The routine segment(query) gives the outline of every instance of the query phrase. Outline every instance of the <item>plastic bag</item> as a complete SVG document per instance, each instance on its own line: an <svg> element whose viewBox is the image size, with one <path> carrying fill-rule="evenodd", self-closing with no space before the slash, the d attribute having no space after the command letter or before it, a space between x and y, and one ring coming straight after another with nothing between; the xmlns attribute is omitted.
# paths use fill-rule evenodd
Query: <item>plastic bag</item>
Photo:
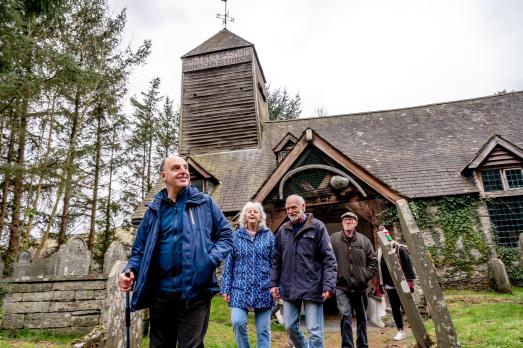
<svg viewBox="0 0 523 348"><path fill-rule="evenodd" d="M386 305L383 297L376 297L371 295L368 299L368 306L366 311L368 320L374 324L379 327L385 327L385 324L382 318L386 316Z"/></svg>

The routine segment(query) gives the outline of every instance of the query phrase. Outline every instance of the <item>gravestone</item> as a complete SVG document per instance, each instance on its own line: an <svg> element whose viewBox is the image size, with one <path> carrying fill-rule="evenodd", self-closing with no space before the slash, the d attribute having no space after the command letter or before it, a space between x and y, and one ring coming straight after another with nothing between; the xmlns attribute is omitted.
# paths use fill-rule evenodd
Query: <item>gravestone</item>
<svg viewBox="0 0 523 348"><path fill-rule="evenodd" d="M36 276L47 275L47 273L48 259L42 258L32 262L30 268L28 276Z"/></svg>
<svg viewBox="0 0 523 348"><path fill-rule="evenodd" d="M109 273L107 283L106 306L102 312L101 319L101 323L106 330L106 338L104 347L111 348L124 348L126 342L125 301L126 295L117 288L117 278L127 263L126 261L116 261ZM136 311L131 313L130 337L131 341L130 348L140 347L142 339L143 325L143 311Z"/></svg>
<svg viewBox="0 0 523 348"><path fill-rule="evenodd" d="M18 259L18 261L13 264L13 277L19 277L28 276L29 274L29 269L31 265L30 255L28 251L23 251L19 254Z"/></svg>
<svg viewBox="0 0 523 348"><path fill-rule="evenodd" d="M112 242L105 254L104 258L103 273L108 274L111 270L113 265L118 261L123 260L123 261L127 260L127 253L125 248L122 242L117 240Z"/></svg>
<svg viewBox="0 0 523 348"><path fill-rule="evenodd" d="M57 265L58 267L57 260L58 252L56 252L50 256L47 260L46 274L49 275L56 275L57 273Z"/></svg>
<svg viewBox="0 0 523 348"><path fill-rule="evenodd" d="M57 257L57 264L56 275L62 275L66 276L73 275L88 275L91 261L91 255L84 240L80 237L73 237L65 244L60 246Z"/></svg>
<svg viewBox="0 0 523 348"><path fill-rule="evenodd" d="M512 293L510 281L507 274L505 266L501 260L497 258L493 258L489 260L488 265L489 277L491 282L491 286L496 292L503 293Z"/></svg>

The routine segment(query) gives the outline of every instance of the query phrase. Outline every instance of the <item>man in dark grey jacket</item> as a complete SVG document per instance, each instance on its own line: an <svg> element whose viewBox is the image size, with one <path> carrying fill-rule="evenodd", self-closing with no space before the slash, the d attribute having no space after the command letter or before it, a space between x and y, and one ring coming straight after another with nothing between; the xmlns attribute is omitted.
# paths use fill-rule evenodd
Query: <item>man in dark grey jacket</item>
<svg viewBox="0 0 523 348"><path fill-rule="evenodd" d="M305 214L305 201L301 196L292 195L287 198L285 207L290 221L281 226L276 236L272 261L271 282L271 293L276 300L282 298L284 302L283 314L285 327L293 344L297 348L316 348L323 347L323 302L330 297L335 290L336 274L336 262L327 230L322 222L313 218L312 214ZM303 304L309 336L307 343L300 327L300 312Z"/></svg>
<svg viewBox="0 0 523 348"><path fill-rule="evenodd" d="M365 310L367 282L375 275L378 269L377 256L369 239L355 230L358 223L358 219L357 215L351 212L346 212L341 216L343 228L343 231L335 233L331 236L331 240L338 266L336 289L337 306L341 317L341 325L342 347L354 348L352 328L352 312L354 308L357 319L357 339L356 343L358 348L368 347L367 338L366 315Z"/></svg>

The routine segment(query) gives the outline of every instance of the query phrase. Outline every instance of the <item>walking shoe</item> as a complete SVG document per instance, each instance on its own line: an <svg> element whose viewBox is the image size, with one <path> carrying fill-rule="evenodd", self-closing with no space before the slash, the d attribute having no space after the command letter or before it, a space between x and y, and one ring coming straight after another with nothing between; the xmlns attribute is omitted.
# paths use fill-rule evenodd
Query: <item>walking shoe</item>
<svg viewBox="0 0 523 348"><path fill-rule="evenodd" d="M404 331L403 330L399 330L395 336L392 338L397 341L398 341L406 339L406 335Z"/></svg>

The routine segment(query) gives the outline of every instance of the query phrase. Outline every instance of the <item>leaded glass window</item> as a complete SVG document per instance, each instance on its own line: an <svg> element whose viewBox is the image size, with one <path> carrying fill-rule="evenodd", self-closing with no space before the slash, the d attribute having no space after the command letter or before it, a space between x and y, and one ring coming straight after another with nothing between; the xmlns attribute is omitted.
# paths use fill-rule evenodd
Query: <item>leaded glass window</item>
<svg viewBox="0 0 523 348"><path fill-rule="evenodd" d="M484 191L486 192L501 191L503 190L503 184L500 171L498 170L492 170L490 171L486 171L481 173Z"/></svg>
<svg viewBox="0 0 523 348"><path fill-rule="evenodd" d="M523 232L523 196L516 197L498 198L487 201L487 206L495 237L496 243L498 246L509 247L516 247L518 242L519 234Z"/></svg>
<svg viewBox="0 0 523 348"><path fill-rule="evenodd" d="M508 188L519 188L523 187L523 176L522 169L518 168L513 168L515 169L506 169L505 172L506 177L508 186Z"/></svg>

